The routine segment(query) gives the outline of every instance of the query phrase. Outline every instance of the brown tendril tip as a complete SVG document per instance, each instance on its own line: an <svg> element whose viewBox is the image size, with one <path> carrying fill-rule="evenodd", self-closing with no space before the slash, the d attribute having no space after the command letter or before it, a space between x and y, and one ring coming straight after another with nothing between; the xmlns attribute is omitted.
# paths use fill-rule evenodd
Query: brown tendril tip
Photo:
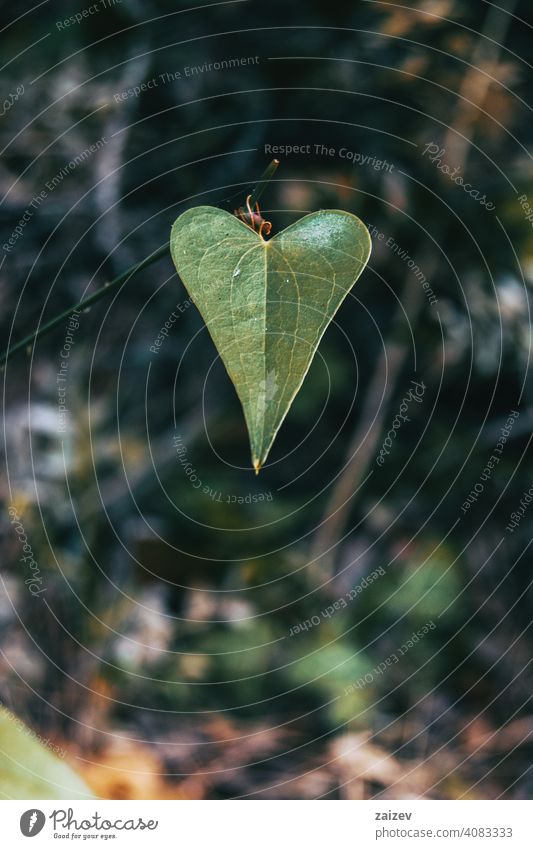
<svg viewBox="0 0 533 849"><path fill-rule="evenodd" d="M235 210L234 214L262 238L270 234L272 227L272 223L262 218L260 210L259 204L257 201L255 205L255 210L253 210L250 203L252 195L250 193L246 199L246 213L242 207Z"/></svg>

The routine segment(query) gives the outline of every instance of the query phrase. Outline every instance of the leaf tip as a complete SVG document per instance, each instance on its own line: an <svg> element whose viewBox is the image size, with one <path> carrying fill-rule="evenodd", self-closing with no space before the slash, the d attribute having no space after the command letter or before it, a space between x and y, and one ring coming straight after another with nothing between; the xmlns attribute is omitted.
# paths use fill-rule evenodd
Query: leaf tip
<svg viewBox="0 0 533 849"><path fill-rule="evenodd" d="M258 475L261 469L262 465L261 461L259 459L255 459L253 460L253 464L255 471L256 475Z"/></svg>

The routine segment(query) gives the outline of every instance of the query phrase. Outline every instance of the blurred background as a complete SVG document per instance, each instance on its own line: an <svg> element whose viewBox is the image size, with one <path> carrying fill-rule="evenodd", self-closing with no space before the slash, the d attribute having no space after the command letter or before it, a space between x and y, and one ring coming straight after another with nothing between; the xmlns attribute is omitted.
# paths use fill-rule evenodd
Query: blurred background
<svg viewBox="0 0 533 849"><path fill-rule="evenodd" d="M238 208L275 154L281 165L260 201L275 234L310 210L341 207L364 219L374 242L370 263L332 323L260 476L253 475L242 410L217 353L167 254L10 361L3 372L2 579L0 590L0 692L8 738L15 716L101 798L289 799L530 798L533 791L531 675L531 437L533 390L530 374L533 203L530 108L532 45L529 3L391 2L264 4L242 0L178 5L163 0L28 4L0 3L3 28L0 287L3 349L166 243L175 217L196 204ZM3 798L20 794L13 777L0 787Z"/></svg>

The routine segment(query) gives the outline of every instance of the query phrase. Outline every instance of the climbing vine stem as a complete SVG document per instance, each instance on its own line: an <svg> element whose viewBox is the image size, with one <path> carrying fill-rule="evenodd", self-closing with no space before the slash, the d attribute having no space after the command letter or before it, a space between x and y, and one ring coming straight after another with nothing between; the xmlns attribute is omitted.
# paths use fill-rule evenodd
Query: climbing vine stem
<svg viewBox="0 0 533 849"><path fill-rule="evenodd" d="M18 352L32 347L36 340L48 333L68 319L74 311L82 312L135 275L168 253L170 244L166 243L146 257L97 289L93 293L77 303L72 305L22 338L8 348L0 357L0 367L4 367L8 360ZM279 160L272 160L261 176L252 192L251 202L256 203L268 183L272 178L279 164Z"/></svg>

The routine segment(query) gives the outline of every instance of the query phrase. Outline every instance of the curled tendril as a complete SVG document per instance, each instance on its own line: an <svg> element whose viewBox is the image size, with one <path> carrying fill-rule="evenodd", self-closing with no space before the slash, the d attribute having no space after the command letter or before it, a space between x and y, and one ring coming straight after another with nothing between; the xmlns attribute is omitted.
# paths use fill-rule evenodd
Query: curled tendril
<svg viewBox="0 0 533 849"><path fill-rule="evenodd" d="M250 200L252 196L250 193L246 199L246 212L242 207L235 210L234 214L262 238L270 234L272 227L271 222L264 219L261 214L258 201L255 205L255 211L251 206Z"/></svg>

